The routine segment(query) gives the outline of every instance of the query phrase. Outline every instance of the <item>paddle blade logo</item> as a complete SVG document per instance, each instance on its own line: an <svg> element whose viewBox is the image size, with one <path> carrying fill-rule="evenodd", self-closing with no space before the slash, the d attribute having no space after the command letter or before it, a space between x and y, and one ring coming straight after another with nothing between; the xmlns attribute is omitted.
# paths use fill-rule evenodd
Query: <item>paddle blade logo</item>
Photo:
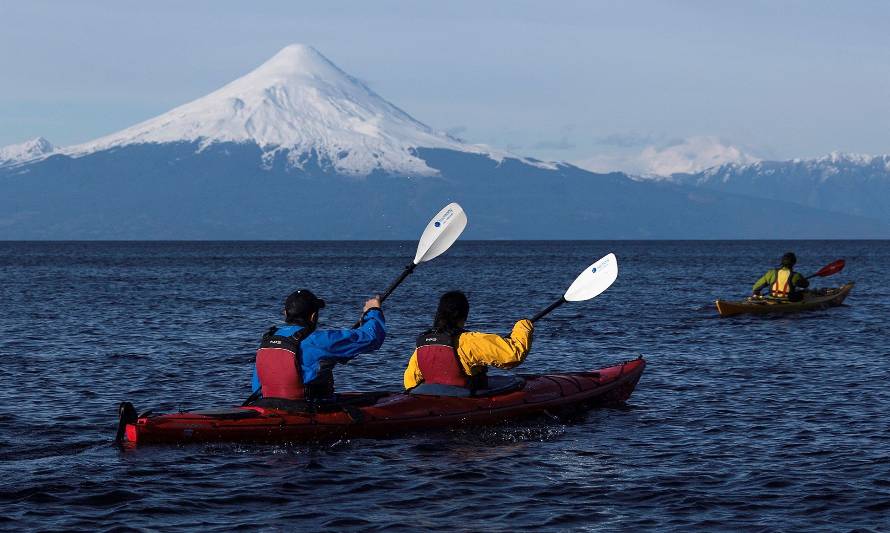
<svg viewBox="0 0 890 533"><path fill-rule="evenodd" d="M454 215L454 210L450 208L443 213L439 219L435 220L434 227L439 228L444 224L450 220Z"/></svg>

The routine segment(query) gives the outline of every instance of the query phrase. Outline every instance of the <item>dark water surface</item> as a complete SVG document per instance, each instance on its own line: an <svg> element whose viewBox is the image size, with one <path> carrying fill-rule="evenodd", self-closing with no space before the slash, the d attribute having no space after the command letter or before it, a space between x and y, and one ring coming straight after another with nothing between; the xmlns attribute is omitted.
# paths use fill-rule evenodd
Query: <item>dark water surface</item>
<svg viewBox="0 0 890 533"><path fill-rule="evenodd" d="M119 450L112 445L117 401L128 399L140 409L170 410L232 405L248 395L253 353L261 333L276 319L282 297L298 286L310 286L329 301L322 320L331 327L351 324L368 293L386 286L414 254L412 243L0 243L0 529L110 530L122 527L156 530L521 530L818 530L890 530L890 242L459 242L449 254L419 268L386 305L389 335L383 349L336 371L340 390L398 388L416 334L429 322L439 291L461 287L471 295L471 327L501 332L556 298L585 266L611 250L619 256L620 274L615 286L594 301L566 305L540 324L524 372L590 369L643 354L650 363L626 409L601 409L572 424L529 422L479 430L464 429L381 441L357 440L311 445L184 445ZM815 284L858 283L844 307L785 317L718 318L712 304L715 297L742 296L761 273L792 247L801 259L800 271L811 272L840 256L847 259L846 271Z"/></svg>

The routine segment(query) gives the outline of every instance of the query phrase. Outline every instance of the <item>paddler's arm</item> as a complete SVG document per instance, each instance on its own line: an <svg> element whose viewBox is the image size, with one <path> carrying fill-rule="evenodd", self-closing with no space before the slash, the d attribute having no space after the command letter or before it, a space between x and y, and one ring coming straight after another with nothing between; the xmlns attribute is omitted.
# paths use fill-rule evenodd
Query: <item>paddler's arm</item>
<svg viewBox="0 0 890 533"><path fill-rule="evenodd" d="M362 324L359 328L342 330L316 330L305 342L310 342L321 350L325 354L319 358L340 362L345 362L360 354L375 351L382 345L385 339L385 321L382 311L378 308L368 308L362 318Z"/></svg>
<svg viewBox="0 0 890 533"><path fill-rule="evenodd" d="M514 368L523 362L527 356L531 348L534 325L530 320L524 319L517 322L514 326L509 338L494 334L471 332L462 333L459 338L458 347L458 352L465 370L469 372L472 367L489 366L504 369Z"/></svg>
<svg viewBox="0 0 890 533"><path fill-rule="evenodd" d="M423 378L417 362L417 351L415 350L409 360L408 365L404 373L403 380L404 386L406 390L413 388L422 382Z"/></svg>
<svg viewBox="0 0 890 533"><path fill-rule="evenodd" d="M776 280L774 279L775 271L773 270L769 270L753 285L752 289L752 293L755 294L759 292L763 286L771 284Z"/></svg>
<svg viewBox="0 0 890 533"><path fill-rule="evenodd" d="M799 273L795 272L792 280L795 287L806 288L810 285L809 281L804 276Z"/></svg>

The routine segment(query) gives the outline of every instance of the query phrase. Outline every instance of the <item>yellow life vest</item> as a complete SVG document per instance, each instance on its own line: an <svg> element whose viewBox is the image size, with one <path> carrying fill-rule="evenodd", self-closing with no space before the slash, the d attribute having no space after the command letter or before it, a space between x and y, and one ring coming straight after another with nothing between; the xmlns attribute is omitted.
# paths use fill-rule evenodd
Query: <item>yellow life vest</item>
<svg viewBox="0 0 890 533"><path fill-rule="evenodd" d="M776 271L776 278L770 288L770 296L777 298L785 298L789 297L792 291L792 283L793 271L788 268L781 268Z"/></svg>

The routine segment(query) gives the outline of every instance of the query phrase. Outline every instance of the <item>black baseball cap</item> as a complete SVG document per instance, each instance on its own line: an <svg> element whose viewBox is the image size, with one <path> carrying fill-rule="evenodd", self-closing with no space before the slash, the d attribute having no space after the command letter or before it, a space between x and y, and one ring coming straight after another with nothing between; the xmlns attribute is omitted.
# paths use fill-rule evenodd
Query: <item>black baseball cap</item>
<svg viewBox="0 0 890 533"><path fill-rule="evenodd" d="M325 308L325 301L316 297L312 292L307 289L301 289L290 294L285 301L284 308L288 319L303 317L308 317L311 313L319 310Z"/></svg>
<svg viewBox="0 0 890 533"><path fill-rule="evenodd" d="M787 252L782 256L781 260L781 264L783 267L787 267L791 268L796 264L797 260L796 255L792 252Z"/></svg>

